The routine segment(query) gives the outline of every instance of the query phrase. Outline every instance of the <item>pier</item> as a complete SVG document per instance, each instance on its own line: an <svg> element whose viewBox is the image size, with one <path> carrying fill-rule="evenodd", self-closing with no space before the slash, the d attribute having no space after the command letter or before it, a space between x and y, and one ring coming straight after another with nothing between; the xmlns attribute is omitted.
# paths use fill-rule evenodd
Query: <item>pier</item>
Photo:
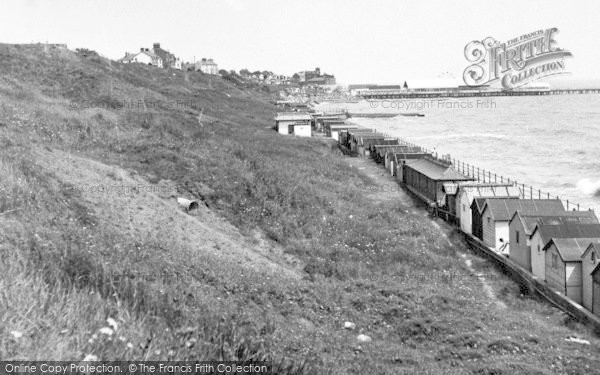
<svg viewBox="0 0 600 375"><path fill-rule="evenodd" d="M489 97L512 96L535 96L558 95L600 94L600 88L592 89L564 89L542 90L477 90L461 89L441 91L410 91L398 89L387 89L363 91L358 96L363 99L411 99L434 98L453 98L476 97Z"/></svg>

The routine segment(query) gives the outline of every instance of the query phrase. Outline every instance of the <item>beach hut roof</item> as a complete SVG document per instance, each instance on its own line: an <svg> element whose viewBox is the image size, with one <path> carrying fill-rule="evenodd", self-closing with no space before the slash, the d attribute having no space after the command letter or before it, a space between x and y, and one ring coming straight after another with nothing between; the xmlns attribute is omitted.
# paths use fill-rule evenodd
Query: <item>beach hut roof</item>
<svg viewBox="0 0 600 375"><path fill-rule="evenodd" d="M600 238L552 238L544 247L543 251L546 251L554 244L562 260L565 262L581 261L583 255L592 242L598 243L600 242Z"/></svg>
<svg viewBox="0 0 600 375"><path fill-rule="evenodd" d="M277 115L275 119L277 121L301 121L312 120L312 116L309 114L305 112L279 112L281 113L277 113Z"/></svg>
<svg viewBox="0 0 600 375"><path fill-rule="evenodd" d="M600 224L590 224L568 223L563 224L551 225L537 224L531 235L532 236L539 231L543 241L546 242L553 238L600 238Z"/></svg>
<svg viewBox="0 0 600 375"><path fill-rule="evenodd" d="M509 221L517 210L527 211L532 213L551 214L557 214L565 212L565 211L562 201L558 199L529 199L525 200L521 199L505 198L486 198L484 207L482 212L488 209L492 217L496 221Z"/></svg>
<svg viewBox="0 0 600 375"><path fill-rule="evenodd" d="M593 211L566 211L558 214L554 213L546 214L548 213L538 213L524 212L521 210L517 210L514 214L510 221L516 220L520 220L524 228L526 234L531 235L532 232L538 224L545 225L557 225L569 223L592 224L598 224L599 220L598 219Z"/></svg>
<svg viewBox="0 0 600 375"><path fill-rule="evenodd" d="M417 159L416 161L410 164L410 168L433 180L442 181L452 181L469 180L473 180L473 178L464 175L455 170L449 165L444 165L438 162L427 159Z"/></svg>

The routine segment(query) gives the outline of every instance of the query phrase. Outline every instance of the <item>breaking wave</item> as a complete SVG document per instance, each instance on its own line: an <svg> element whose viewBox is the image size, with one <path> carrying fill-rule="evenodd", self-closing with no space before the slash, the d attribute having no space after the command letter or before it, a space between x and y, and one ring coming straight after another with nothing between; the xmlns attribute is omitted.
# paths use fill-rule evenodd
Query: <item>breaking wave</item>
<svg viewBox="0 0 600 375"><path fill-rule="evenodd" d="M578 189L587 195L590 195L596 197L600 197L600 180L593 181L593 180L586 178L585 178L578 181L577 186Z"/></svg>

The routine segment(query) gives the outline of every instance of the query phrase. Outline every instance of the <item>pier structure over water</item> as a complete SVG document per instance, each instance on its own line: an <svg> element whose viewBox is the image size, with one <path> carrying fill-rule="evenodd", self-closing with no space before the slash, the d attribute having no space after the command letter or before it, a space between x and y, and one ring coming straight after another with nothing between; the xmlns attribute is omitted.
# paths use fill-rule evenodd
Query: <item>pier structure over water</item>
<svg viewBox="0 0 600 375"><path fill-rule="evenodd" d="M461 89L441 91L410 91L399 89L392 89L370 90L360 92L357 96L363 99L409 99L432 98L452 98L475 97L521 96L565 95L586 94L600 94L600 88L592 89L563 89L541 90L477 90Z"/></svg>

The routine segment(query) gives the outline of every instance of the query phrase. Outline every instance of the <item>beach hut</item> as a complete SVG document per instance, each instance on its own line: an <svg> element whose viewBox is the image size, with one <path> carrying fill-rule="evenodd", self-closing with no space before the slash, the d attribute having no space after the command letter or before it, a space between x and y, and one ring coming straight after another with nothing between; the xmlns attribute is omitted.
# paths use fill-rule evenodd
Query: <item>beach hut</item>
<svg viewBox="0 0 600 375"><path fill-rule="evenodd" d="M563 212L565 211L563 204L559 199L532 199L526 200L510 198L476 198L471 210L475 209L479 210L477 217L472 214L473 224L473 233L475 234L476 226L481 235L480 239L489 247L500 253L508 254L509 250L509 221L517 210L524 210L530 212L548 213ZM479 221L477 224L475 220Z"/></svg>
<svg viewBox="0 0 600 375"><path fill-rule="evenodd" d="M600 241L593 240L582 255L582 302L583 306L594 314L600 317Z"/></svg>
<svg viewBox="0 0 600 375"><path fill-rule="evenodd" d="M354 154L360 153L361 150L358 148L362 147L361 135L372 136L377 135L373 130L369 129L360 128L348 130L348 136L347 147L350 152Z"/></svg>
<svg viewBox="0 0 600 375"><path fill-rule="evenodd" d="M600 223L593 211L561 211L551 214L530 213L525 211L517 210L513 215L509 223L509 235L510 251L509 255L512 260L530 272L532 271L531 248L530 237L536 225L540 224L551 225L556 225L565 223L594 224ZM535 250L541 252L541 248Z"/></svg>
<svg viewBox="0 0 600 375"><path fill-rule="evenodd" d="M460 182L456 184L448 183L444 185L447 196L447 205L451 216L453 216L463 232L468 234L472 234L472 217L471 206L475 198L497 198L495 197L519 199L519 189L511 184L507 183L485 183L474 181Z"/></svg>
<svg viewBox="0 0 600 375"><path fill-rule="evenodd" d="M277 114L275 121L278 133L288 135L288 134L292 135L308 137L312 135L311 125L312 121L312 116L305 112L282 112Z"/></svg>
<svg viewBox="0 0 600 375"><path fill-rule="evenodd" d="M339 142L339 136L341 131L352 129L357 129L358 125L349 124L345 123L331 123L327 122L326 135Z"/></svg>
<svg viewBox="0 0 600 375"><path fill-rule="evenodd" d="M393 161L391 167L392 173L396 178L399 182L404 183L404 175L403 170L406 164L418 159L423 159L427 157L431 158L434 157L430 154L422 151L416 152L411 152L407 151L407 152L398 153L394 153Z"/></svg>
<svg viewBox="0 0 600 375"><path fill-rule="evenodd" d="M396 168L398 161L396 157L396 154L402 155L408 153L424 153L420 147L415 147L403 145L400 145L386 150L386 154L384 159L384 163L387 169L389 169L392 176L396 176Z"/></svg>
<svg viewBox="0 0 600 375"><path fill-rule="evenodd" d="M343 124L347 118L345 114L333 114L313 113L312 115L314 119L314 125L316 130L320 131L324 131L328 123L329 124Z"/></svg>
<svg viewBox="0 0 600 375"><path fill-rule="evenodd" d="M365 133L356 135L356 152L360 155L368 157L370 154L371 145L379 144L387 138L383 134L374 132L369 134Z"/></svg>
<svg viewBox="0 0 600 375"><path fill-rule="evenodd" d="M445 194L443 191L443 184L447 182L469 181L474 179L460 173L452 168L450 162L430 157L412 160L410 163L404 163L402 171L403 175L403 180L408 190L409 190L419 198L425 202L431 207L443 206L445 202Z"/></svg>
<svg viewBox="0 0 600 375"><path fill-rule="evenodd" d="M600 241L598 238L554 238L544 247L545 257L545 275L547 284L571 299L580 304L582 303L582 255L591 243Z"/></svg>
<svg viewBox="0 0 600 375"><path fill-rule="evenodd" d="M376 162L379 163L385 164L385 157L386 153L390 150L398 149L401 147L398 143L398 139L391 139L384 141L384 143L371 146L371 155Z"/></svg>
<svg viewBox="0 0 600 375"><path fill-rule="evenodd" d="M543 280L546 280L546 258L544 250L545 246L554 238L600 238L600 224L590 224L565 223L556 225L550 224L537 224L530 237L531 257L531 264L532 274Z"/></svg>
<svg viewBox="0 0 600 375"><path fill-rule="evenodd" d="M374 153L374 145L388 145L388 142L392 142L397 141L396 139L387 137L381 133L375 133L374 135L366 136L361 137L361 144L358 148L363 152L359 152L362 156L371 157Z"/></svg>

